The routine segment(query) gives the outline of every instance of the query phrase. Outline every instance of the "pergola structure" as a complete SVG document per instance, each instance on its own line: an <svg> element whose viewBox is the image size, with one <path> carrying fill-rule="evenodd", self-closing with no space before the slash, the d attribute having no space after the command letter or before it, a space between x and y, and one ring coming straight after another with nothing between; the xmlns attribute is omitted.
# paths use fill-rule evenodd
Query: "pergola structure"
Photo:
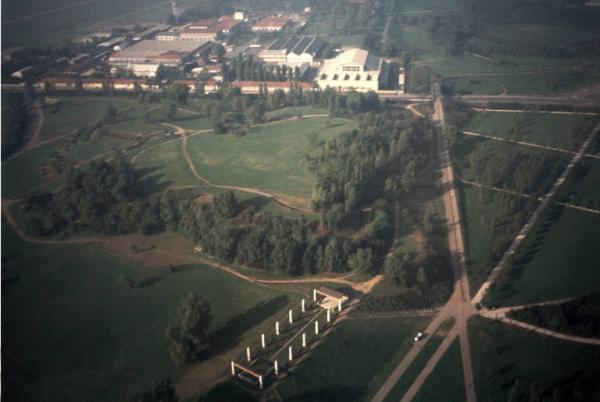
<svg viewBox="0 0 600 402"><path fill-rule="evenodd" d="M317 303L321 307L327 310L335 310L336 308L341 311L343 303L349 300L349 297L343 293L333 289L324 286L317 288L313 289L313 301ZM319 296L323 296L323 298L319 300Z"/></svg>

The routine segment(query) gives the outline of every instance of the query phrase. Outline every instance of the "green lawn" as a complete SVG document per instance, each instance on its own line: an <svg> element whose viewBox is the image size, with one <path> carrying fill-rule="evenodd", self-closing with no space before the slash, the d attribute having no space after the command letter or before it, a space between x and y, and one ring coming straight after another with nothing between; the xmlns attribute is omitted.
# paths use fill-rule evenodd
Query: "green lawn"
<svg viewBox="0 0 600 402"><path fill-rule="evenodd" d="M282 398L289 402L312 401L360 401L367 400L372 396L412 345L414 333L426 326L427 320L422 318L413 318L409 319L356 319L344 321L306 361L290 374L278 387L278 391Z"/></svg>
<svg viewBox="0 0 600 402"><path fill-rule="evenodd" d="M566 71L562 72L552 72L529 74L495 76L491 78L506 89L508 94L535 95L549 95L565 93L578 90L587 86L600 82L600 72L596 71L585 72L579 71Z"/></svg>
<svg viewBox="0 0 600 402"><path fill-rule="evenodd" d="M114 401L148 385L152 380L169 377L176 381L187 372L174 367L168 355L165 334L166 327L173 321L177 307L188 294L196 291L211 303L214 320L211 327L218 341L210 357L197 367L217 374L226 371L228 359L240 352L239 343L257 337L255 325L264 326L272 315L282 315L291 298L279 291L250 284L230 275L201 266L187 266L173 275L166 269L152 268L117 258L95 246L39 245L22 242L3 222L2 307L3 346L2 365L3 397L10 401L60 400ZM128 275L138 284L130 290L123 279ZM202 378L195 378L195 384L202 387Z"/></svg>
<svg viewBox="0 0 600 402"><path fill-rule="evenodd" d="M243 137L238 137L231 135L202 135L191 137L188 142L189 151L200 174L214 183L258 188L288 195L309 198L314 184L314 177L308 170L305 155L316 150L318 142L333 138L352 129L354 125L348 120L335 118L331 119L322 119L318 118L277 122L254 129Z"/></svg>
<svg viewBox="0 0 600 402"><path fill-rule="evenodd" d="M563 207L557 206L547 211L547 223L531 234L520 257L509 269L505 276L496 284L488 295L487 301L494 304L515 305L572 297L600 290L600 274L598 270L600 264L600 229L600 216Z"/></svg>
<svg viewBox="0 0 600 402"><path fill-rule="evenodd" d="M467 125L465 130L493 136L576 151L589 135L599 120L592 116L547 114L534 112L524 113L489 112L477 112Z"/></svg>
<svg viewBox="0 0 600 402"><path fill-rule="evenodd" d="M421 388L413 400L415 402L445 401L446 402L462 402L466 400L464 385L463 370L460 352L460 344L457 338L452 344Z"/></svg>
<svg viewBox="0 0 600 402"><path fill-rule="evenodd" d="M530 384L535 381L539 382L543 393L547 392L548 388L562 381L568 381L581 374L597 368L597 363L600 359L600 348L588 345L566 342L534 334L496 322L477 317L469 321L469 332L477 397L479 402L506 402L513 381L518 379L528 392ZM589 394L581 400L591 401L598 397ZM544 394L544 398L549 398L550 394Z"/></svg>

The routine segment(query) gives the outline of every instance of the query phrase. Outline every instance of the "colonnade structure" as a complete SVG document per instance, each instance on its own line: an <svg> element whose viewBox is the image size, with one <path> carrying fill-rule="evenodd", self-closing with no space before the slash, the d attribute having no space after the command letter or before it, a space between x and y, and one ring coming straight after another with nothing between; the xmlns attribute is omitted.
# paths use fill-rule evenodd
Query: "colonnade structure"
<svg viewBox="0 0 600 402"><path fill-rule="evenodd" d="M288 311L286 315L275 322L269 331L261 333L253 344L245 345L243 352L239 357L230 363L230 371L232 376L262 390L268 383L276 380L282 372L291 368L292 364L296 364L319 338L327 328L331 327L342 311L344 305L350 300L348 296L341 292L325 287L314 288L310 299L303 299L295 306Z"/></svg>

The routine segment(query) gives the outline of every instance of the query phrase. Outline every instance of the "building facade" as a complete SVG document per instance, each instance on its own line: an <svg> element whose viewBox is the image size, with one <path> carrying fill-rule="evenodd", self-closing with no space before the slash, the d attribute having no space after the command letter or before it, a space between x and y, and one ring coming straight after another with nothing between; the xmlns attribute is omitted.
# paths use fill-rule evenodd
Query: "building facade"
<svg viewBox="0 0 600 402"><path fill-rule="evenodd" d="M328 87L342 91L348 91L353 90L361 92L372 91L377 91L380 87L385 84L382 73L385 67L383 59L370 55L368 51L361 49L356 48L347 50L332 59L325 60L317 78L317 83L320 88L324 89Z"/></svg>

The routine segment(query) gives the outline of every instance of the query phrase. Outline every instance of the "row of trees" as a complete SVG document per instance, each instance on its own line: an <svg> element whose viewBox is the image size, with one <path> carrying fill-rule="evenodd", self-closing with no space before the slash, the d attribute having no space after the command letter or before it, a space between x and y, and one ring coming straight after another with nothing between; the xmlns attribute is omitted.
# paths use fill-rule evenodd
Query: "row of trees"
<svg viewBox="0 0 600 402"><path fill-rule="evenodd" d="M522 321L558 332L571 334L586 337L600 337L600 292L595 292L561 304L554 304L539 306L534 306L509 312L509 317Z"/></svg>
<svg viewBox="0 0 600 402"><path fill-rule="evenodd" d="M252 56L244 57L240 55L232 60L231 66L223 65L223 72L224 78L228 81L242 80L251 81L300 81L300 71L299 67L292 68L285 65L281 66L267 66L260 62L255 61Z"/></svg>

